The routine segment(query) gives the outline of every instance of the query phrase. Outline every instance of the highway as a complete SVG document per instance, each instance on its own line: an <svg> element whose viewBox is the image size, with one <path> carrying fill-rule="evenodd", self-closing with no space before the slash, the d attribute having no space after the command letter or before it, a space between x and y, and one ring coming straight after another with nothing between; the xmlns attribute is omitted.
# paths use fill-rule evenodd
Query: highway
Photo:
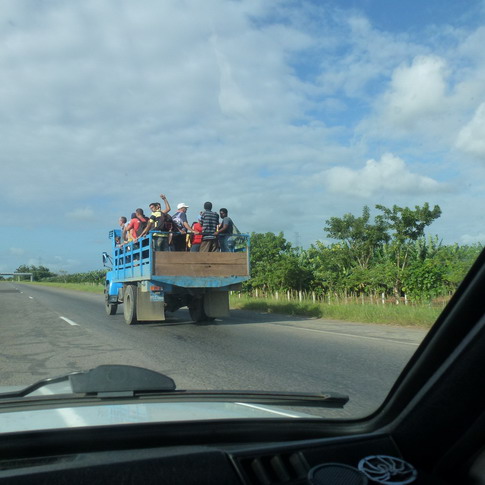
<svg viewBox="0 0 485 485"><path fill-rule="evenodd" d="M91 368L103 364L126 364L146 367L163 373L174 379L179 389L247 389L314 392L331 391L349 395L351 399L339 417L354 417L363 416L374 410L383 400L401 371L426 334L424 330L307 318L301 318L234 310L229 318L205 324L192 323L186 310L167 315L166 322L146 323L129 326L124 323L121 305L115 316L105 314L103 296L99 295L25 284L0 283L0 386L26 385L40 379Z"/></svg>

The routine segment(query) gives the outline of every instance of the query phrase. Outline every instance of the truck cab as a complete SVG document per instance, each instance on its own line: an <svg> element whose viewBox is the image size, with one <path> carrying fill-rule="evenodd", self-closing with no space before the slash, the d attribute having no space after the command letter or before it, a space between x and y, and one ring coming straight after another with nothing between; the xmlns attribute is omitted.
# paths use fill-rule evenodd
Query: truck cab
<svg viewBox="0 0 485 485"><path fill-rule="evenodd" d="M166 312L173 312L182 307L188 307L191 318L194 322L208 321L229 316L229 292L239 290L243 282L250 278L249 258L250 240L247 234L230 235L232 252L155 251L153 237L169 237L169 233L151 231L148 235L133 242L121 244L121 230L116 229L109 232L112 248L111 256L103 252L103 264L109 267L105 283L105 300L106 312L110 315L116 314L118 305L123 304L125 323L130 324L145 321L164 321Z"/></svg>

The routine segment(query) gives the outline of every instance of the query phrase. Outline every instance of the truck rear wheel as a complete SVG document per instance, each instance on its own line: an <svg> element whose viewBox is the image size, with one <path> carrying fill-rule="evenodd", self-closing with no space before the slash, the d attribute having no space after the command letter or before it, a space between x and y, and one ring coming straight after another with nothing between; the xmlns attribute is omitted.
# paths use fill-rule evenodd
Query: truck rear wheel
<svg viewBox="0 0 485 485"><path fill-rule="evenodd" d="M204 310L204 296L198 298L194 298L189 306L189 311L191 319L195 322L214 321L215 319L207 316Z"/></svg>
<svg viewBox="0 0 485 485"><path fill-rule="evenodd" d="M116 303L110 303L109 301L109 297L108 290L106 287L104 291L105 301L105 309L107 314L110 315L115 315L117 311L118 304Z"/></svg>
<svg viewBox="0 0 485 485"><path fill-rule="evenodd" d="M125 321L128 325L137 324L136 307L136 296L137 292L136 286L132 285L128 285L124 292L124 317Z"/></svg>

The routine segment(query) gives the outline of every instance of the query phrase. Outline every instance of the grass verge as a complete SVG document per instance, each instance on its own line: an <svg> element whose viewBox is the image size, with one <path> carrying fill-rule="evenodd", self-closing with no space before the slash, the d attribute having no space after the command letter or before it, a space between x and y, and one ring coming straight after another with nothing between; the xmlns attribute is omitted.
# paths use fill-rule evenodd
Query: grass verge
<svg viewBox="0 0 485 485"><path fill-rule="evenodd" d="M412 305L343 304L334 304L306 302L291 302L269 299L258 299L233 295L231 299L231 307L248 310L289 315L312 317L357 322L387 324L428 328L435 322L442 309L425 305L416 306Z"/></svg>
<svg viewBox="0 0 485 485"><path fill-rule="evenodd" d="M34 285L45 286L68 289L93 293L103 294L104 290L104 286L100 284L84 283L74 283L40 282L26 282L22 282L22 284Z"/></svg>

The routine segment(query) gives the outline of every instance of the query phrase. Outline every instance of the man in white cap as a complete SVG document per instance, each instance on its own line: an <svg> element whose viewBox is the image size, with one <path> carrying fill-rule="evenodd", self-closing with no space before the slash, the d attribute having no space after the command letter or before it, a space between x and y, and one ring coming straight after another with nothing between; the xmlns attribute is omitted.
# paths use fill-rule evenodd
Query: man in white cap
<svg viewBox="0 0 485 485"><path fill-rule="evenodd" d="M172 218L177 232L174 233L174 245L175 251L186 251L186 234L193 232L187 220L186 212L189 206L182 202L177 205L177 211Z"/></svg>

